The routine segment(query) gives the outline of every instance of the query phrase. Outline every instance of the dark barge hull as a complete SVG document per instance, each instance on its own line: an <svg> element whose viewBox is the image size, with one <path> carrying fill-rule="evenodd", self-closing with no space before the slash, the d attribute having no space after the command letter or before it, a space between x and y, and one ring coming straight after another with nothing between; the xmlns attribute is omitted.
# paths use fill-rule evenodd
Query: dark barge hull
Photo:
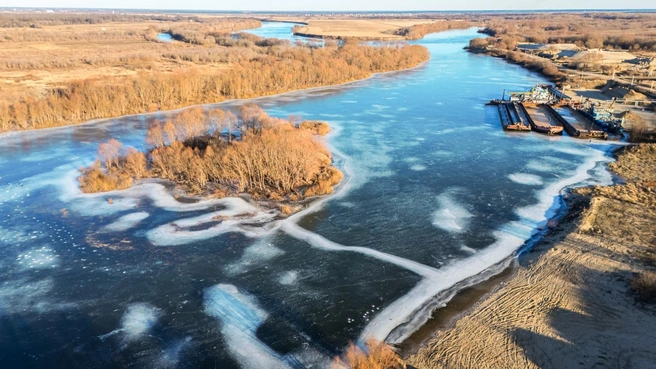
<svg viewBox="0 0 656 369"><path fill-rule="evenodd" d="M523 119L527 120L533 130L539 133L550 135L561 135L564 127L557 125L556 126L544 123L539 124L535 122L525 107L521 102L516 105L520 116L523 116ZM534 108L539 109L539 105ZM541 113L545 114L544 112Z"/></svg>
<svg viewBox="0 0 656 369"><path fill-rule="evenodd" d="M518 113L514 104L507 102L502 103L498 103L497 106L501 122L504 130L519 131L530 131L531 129L530 125L522 119Z"/></svg>
<svg viewBox="0 0 656 369"><path fill-rule="evenodd" d="M559 113L552 107L548 105L545 105L546 109L561 123L569 135L576 138L585 139L595 138L598 139L608 139L608 133L598 128L595 121L568 105L561 106L561 108L570 110L570 112L579 116L575 118L584 119L590 129L584 129L578 124L576 125L569 122Z"/></svg>

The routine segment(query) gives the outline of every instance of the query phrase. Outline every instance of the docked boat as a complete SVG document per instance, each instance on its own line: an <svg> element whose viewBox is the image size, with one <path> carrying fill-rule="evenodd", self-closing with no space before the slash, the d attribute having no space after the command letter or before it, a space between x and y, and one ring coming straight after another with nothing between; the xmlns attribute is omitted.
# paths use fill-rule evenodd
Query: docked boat
<svg viewBox="0 0 656 369"><path fill-rule="evenodd" d="M555 135L562 134L564 128L560 122L545 109L546 105L538 104L540 105L525 103L517 103L518 111L522 117L528 121L532 129L537 132L549 135Z"/></svg>

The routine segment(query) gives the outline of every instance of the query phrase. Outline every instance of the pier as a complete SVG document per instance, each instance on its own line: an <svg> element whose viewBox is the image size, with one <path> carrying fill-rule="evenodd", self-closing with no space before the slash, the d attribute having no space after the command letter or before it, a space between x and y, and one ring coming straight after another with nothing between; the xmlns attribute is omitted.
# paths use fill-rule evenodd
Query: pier
<svg viewBox="0 0 656 369"><path fill-rule="evenodd" d="M596 138L607 139L608 134L595 124L593 120L585 116L570 106L566 105L552 107L547 105L545 106L562 125L570 136L578 138Z"/></svg>

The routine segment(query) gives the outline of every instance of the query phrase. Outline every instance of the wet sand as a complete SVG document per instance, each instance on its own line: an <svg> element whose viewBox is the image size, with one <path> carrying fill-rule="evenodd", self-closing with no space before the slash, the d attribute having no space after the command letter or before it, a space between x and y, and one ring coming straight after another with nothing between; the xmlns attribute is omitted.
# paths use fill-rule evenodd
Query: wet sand
<svg viewBox="0 0 656 369"><path fill-rule="evenodd" d="M619 155L618 162L609 165L612 170L629 183L622 185L576 189L568 196L569 211L532 251L521 257L512 277L496 287L448 328L438 328L433 337L406 361L416 368L586 368L598 367L649 368L656 364L656 306L640 303L629 287L631 277L654 267L646 255L654 256L656 235L656 145L627 150Z"/></svg>

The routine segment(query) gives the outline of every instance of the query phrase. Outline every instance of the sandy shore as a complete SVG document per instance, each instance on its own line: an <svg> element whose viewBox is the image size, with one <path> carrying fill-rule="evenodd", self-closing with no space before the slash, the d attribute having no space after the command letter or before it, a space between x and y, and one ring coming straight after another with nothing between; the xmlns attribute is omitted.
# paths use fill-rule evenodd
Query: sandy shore
<svg viewBox="0 0 656 369"><path fill-rule="evenodd" d="M629 287L630 280L637 274L653 268L656 255L656 145L625 150L609 168L629 183L623 185L578 189L569 198L569 212L529 254L521 257L513 274L462 316L449 328L437 331L429 341L406 361L416 368L648 368L656 366L656 306L641 304Z"/></svg>

